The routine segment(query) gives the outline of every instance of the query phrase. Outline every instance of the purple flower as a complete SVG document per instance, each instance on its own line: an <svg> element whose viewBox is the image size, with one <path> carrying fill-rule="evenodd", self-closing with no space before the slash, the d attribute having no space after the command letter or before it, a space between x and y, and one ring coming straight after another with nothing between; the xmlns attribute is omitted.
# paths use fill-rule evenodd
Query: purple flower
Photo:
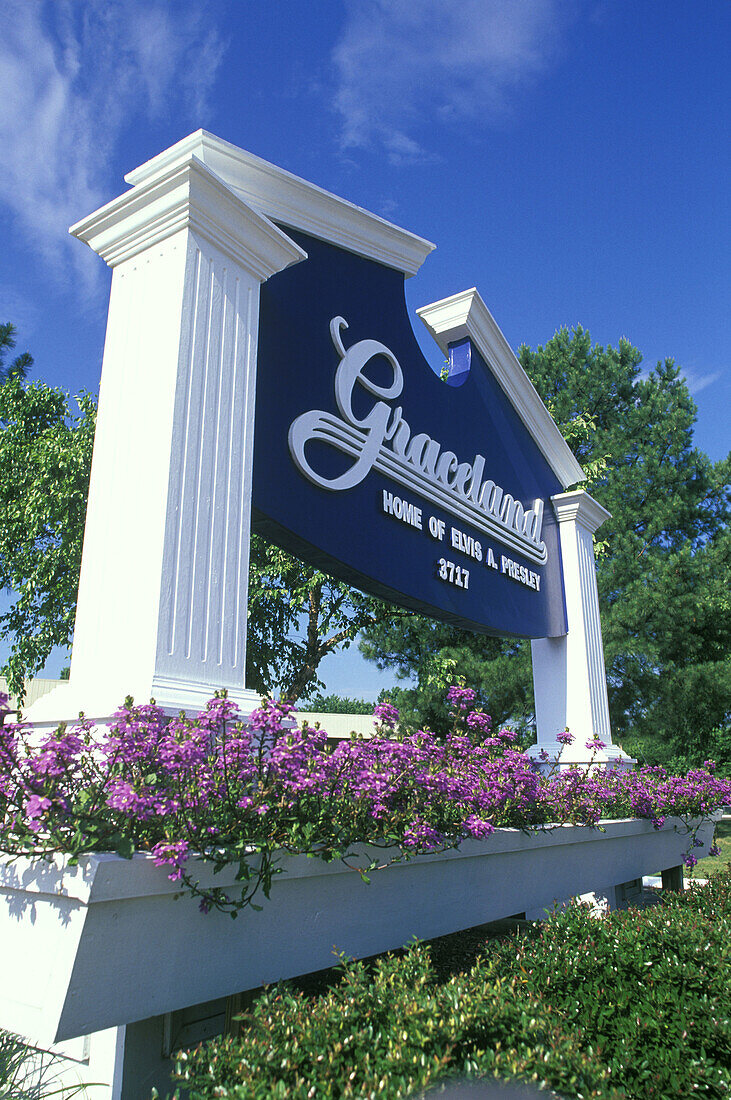
<svg viewBox="0 0 731 1100"><path fill-rule="evenodd" d="M325 731L292 728L289 705L266 700L245 724L230 701L216 698L195 718L167 718L158 707L124 704L110 726L96 731L88 720L32 743L22 725L0 725L0 800L3 810L2 843L28 850L28 831L38 834L38 849L69 850L96 835L98 848L111 845L123 814L125 834L137 849L151 849L157 865L165 867L172 881L187 880L187 860L215 849L216 859L240 859L242 836L254 854L269 843L313 853L352 843L393 839L407 855L458 844L463 837L487 838L497 825L529 830L545 822L595 825L601 817L640 817L661 828L667 815L702 818L731 800L731 782L700 768L678 778L657 767L625 772L575 768L543 777L524 752L514 748L515 734L507 729L492 735L490 717L474 707L476 692L455 685L449 693L454 728L440 736L428 730L395 733L396 708L383 702L375 711L383 733L370 739L328 745ZM205 910L238 905L232 899L193 887ZM53 813L53 837L45 836L45 821ZM596 737L587 743L591 751L604 746ZM566 730L557 737L560 744L572 743Z"/></svg>
<svg viewBox="0 0 731 1100"><path fill-rule="evenodd" d="M399 717L399 711L395 706L388 702L384 702L376 705L373 712L373 716L380 725L393 729Z"/></svg>
<svg viewBox="0 0 731 1100"><path fill-rule="evenodd" d="M50 808L52 804L51 800L47 797L39 796L34 794L28 800L25 807L26 817L29 819L36 819L42 817L46 810Z"/></svg>
<svg viewBox="0 0 731 1100"><path fill-rule="evenodd" d="M165 813L165 803L156 798L148 792L140 793L126 780L115 780L110 783L107 804L110 808L141 820L146 820L158 813Z"/></svg>
<svg viewBox="0 0 731 1100"><path fill-rule="evenodd" d="M404 831L404 842L407 847L411 847L420 848L428 850L439 847L443 843L444 839L443 835L427 823L417 819L411 822Z"/></svg>
<svg viewBox="0 0 731 1100"><path fill-rule="evenodd" d="M465 819L464 826L467 835L479 839L483 839L491 835L494 831L494 827L491 822L481 819L472 813Z"/></svg>
<svg viewBox="0 0 731 1100"><path fill-rule="evenodd" d="M42 827L41 819L45 812L51 807L52 803L49 798L40 796L34 794L28 799L25 809L27 827L29 831L36 834L40 832Z"/></svg>
<svg viewBox="0 0 731 1100"><path fill-rule="evenodd" d="M154 865L159 866L169 866L171 869L167 876L170 881L179 881L183 875L185 863L191 853L187 841L166 841L157 843L151 850L154 857Z"/></svg>
<svg viewBox="0 0 731 1100"><path fill-rule="evenodd" d="M467 715L466 720L466 724L471 730L482 733L486 735L490 733L491 727L491 716L482 712L474 711Z"/></svg>
<svg viewBox="0 0 731 1100"><path fill-rule="evenodd" d="M558 733L556 738L557 742L564 745L568 745L572 744L574 740L574 736L570 733L568 729L566 729Z"/></svg>
<svg viewBox="0 0 731 1100"><path fill-rule="evenodd" d="M462 687L458 685L452 685L447 694L447 701L461 710L466 710L470 708L470 704L475 701L476 695L474 689Z"/></svg>

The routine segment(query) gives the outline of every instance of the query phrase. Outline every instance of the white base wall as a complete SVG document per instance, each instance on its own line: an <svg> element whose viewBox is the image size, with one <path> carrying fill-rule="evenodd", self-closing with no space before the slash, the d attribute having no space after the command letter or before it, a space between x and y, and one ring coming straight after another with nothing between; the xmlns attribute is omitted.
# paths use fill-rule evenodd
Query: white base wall
<svg viewBox="0 0 731 1100"><path fill-rule="evenodd" d="M0 861L0 941L3 945L3 981L0 987L0 1027L25 1035L40 1047L174 1011L332 965L334 948L358 958L401 946L415 936L426 939L521 912L550 908L553 902L679 865L689 842L685 824L673 818L658 832L645 820L605 821L605 832L572 825L526 835L515 829L500 829L487 841L464 841L461 849L421 856L374 873L366 886L355 871L304 857L282 857L284 872L274 878L271 895L260 913L247 908L235 922L220 912L202 916L195 900L183 895L148 855L125 861L114 855L87 856L75 867L24 860ZM234 884L234 867L216 876L203 864L201 879L225 888ZM706 825L700 835L705 847L711 843L712 825Z"/></svg>

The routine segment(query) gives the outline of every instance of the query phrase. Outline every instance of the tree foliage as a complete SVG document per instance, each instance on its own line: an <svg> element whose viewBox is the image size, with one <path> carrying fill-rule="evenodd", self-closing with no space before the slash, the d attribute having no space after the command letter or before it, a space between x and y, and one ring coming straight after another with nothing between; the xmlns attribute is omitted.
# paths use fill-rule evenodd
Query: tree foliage
<svg viewBox="0 0 731 1100"><path fill-rule="evenodd" d="M700 759L728 726L731 691L728 656L731 627L728 592L729 558L729 459L714 464L692 444L697 410L675 364L669 358L641 374L641 353L623 338L617 348L593 346L588 332L581 328L560 330L543 348L520 347L519 360L557 421L588 477L583 484L613 515L598 532L598 580L613 729L621 738L632 733L636 747L652 752L659 737L667 750ZM436 705L432 654L436 651L472 684L479 684L492 717L526 726L533 718L529 645L466 634L420 618L408 623L368 630L362 649L380 665L416 679L416 685L397 694L416 720L433 719Z"/></svg>
<svg viewBox="0 0 731 1100"><path fill-rule="evenodd" d="M333 694L324 695L319 691L301 704L302 708L318 713L330 714L369 715L373 710L374 704L363 699L355 698Z"/></svg>
<svg viewBox="0 0 731 1100"><path fill-rule="evenodd" d="M33 358L27 351L17 355L6 367L5 360L6 354L16 347L16 328L11 322L0 324L0 386L13 377L22 379L27 377L28 372L33 363Z"/></svg>
<svg viewBox="0 0 731 1100"><path fill-rule="evenodd" d="M10 592L10 608L0 616L0 630L12 647L2 671L12 691L22 696L24 677L41 669L54 646L69 646L73 631L96 410L95 399L87 394L78 395L74 409L66 392L39 382L25 385L21 372L12 373L0 388L0 585Z"/></svg>
<svg viewBox="0 0 731 1100"><path fill-rule="evenodd" d="M247 686L267 695L276 687L281 696L292 702L320 687L316 671L324 657L340 648L347 648L364 628L373 627L388 613L385 605L304 563L255 533L251 539L247 647Z"/></svg>

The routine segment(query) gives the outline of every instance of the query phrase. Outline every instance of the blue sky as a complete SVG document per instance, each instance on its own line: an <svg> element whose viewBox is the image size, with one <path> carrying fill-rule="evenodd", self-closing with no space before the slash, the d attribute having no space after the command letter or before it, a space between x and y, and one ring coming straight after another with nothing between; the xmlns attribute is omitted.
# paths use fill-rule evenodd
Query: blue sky
<svg viewBox="0 0 731 1100"><path fill-rule="evenodd" d="M437 249L406 287L411 309L476 284L512 346L546 343L558 326L584 324L597 342L615 344L624 335L642 350L647 366L668 355L681 365L699 408L696 443L716 459L729 450L729 129L731 5L723 0L392 0L105 0L0 0L4 31L0 45L0 320L13 320L19 331L19 348L35 355L34 376L74 391L98 389L110 275L101 260L67 234L68 226L126 189L123 174L200 126L436 242ZM385 679L358 659L353 649L323 666L329 690L372 697ZM60 655L48 664L51 676L64 663Z"/></svg>

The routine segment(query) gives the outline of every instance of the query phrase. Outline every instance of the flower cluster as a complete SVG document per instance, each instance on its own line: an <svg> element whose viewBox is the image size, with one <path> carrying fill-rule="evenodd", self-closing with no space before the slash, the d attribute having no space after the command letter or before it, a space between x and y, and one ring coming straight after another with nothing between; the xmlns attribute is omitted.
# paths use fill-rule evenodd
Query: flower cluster
<svg viewBox="0 0 731 1100"><path fill-rule="evenodd" d="M399 712L388 702L377 706L378 736L329 744L324 730L295 727L289 704L267 700L243 722L232 701L215 697L197 717L168 719L156 705L135 706L128 699L108 727L96 729L87 721L34 738L21 725L0 723L0 852L45 857L62 852L75 859L85 852L114 851L126 857L144 851L200 901L203 912L213 907L233 913L269 888L281 851L349 861L364 875L378 864L489 837L497 826L535 829L550 823L594 825L603 817L644 817L660 829L667 815L704 818L731 799L731 784L703 768L678 778L656 768L627 772L572 768L542 776L516 744L513 731L493 730L491 717L476 707L474 690L454 685L449 692L453 725L441 737L429 730L395 732ZM203 858L219 869L230 863L239 864L240 893L234 896L218 888L203 887L195 875L196 861Z"/></svg>
<svg viewBox="0 0 731 1100"><path fill-rule="evenodd" d="M375 706L373 713L373 717L380 726L388 728L392 730L394 729L399 716L399 711L395 706L388 702L384 702Z"/></svg>
<svg viewBox="0 0 731 1100"><path fill-rule="evenodd" d="M472 689L457 685L454 685L448 689L447 697L447 701L460 710L470 710L476 697L476 692Z"/></svg>

